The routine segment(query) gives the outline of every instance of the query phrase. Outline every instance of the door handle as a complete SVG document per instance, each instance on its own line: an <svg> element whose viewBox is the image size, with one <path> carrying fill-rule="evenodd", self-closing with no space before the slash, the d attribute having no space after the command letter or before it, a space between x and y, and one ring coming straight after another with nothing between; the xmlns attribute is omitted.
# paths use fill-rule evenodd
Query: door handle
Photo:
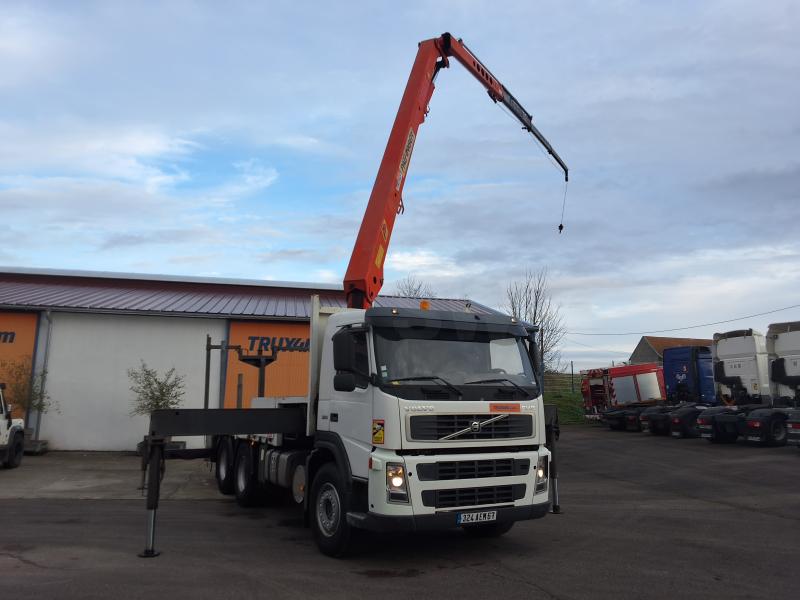
<svg viewBox="0 0 800 600"><path fill-rule="evenodd" d="M333 422L338 422L338 413L331 413L330 416L330 421Z"/></svg>

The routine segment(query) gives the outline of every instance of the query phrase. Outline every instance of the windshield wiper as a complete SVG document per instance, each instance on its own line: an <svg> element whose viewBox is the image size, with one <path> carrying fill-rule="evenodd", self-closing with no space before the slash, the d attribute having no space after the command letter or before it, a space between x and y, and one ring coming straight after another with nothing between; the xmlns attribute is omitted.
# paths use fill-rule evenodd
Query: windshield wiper
<svg viewBox="0 0 800 600"><path fill-rule="evenodd" d="M439 376L427 375L423 375L419 376L415 376L400 378L389 380L389 383L419 380L438 381L453 392L459 397L462 395L459 389L445 379Z"/></svg>
<svg viewBox="0 0 800 600"><path fill-rule="evenodd" d="M507 382L509 383L518 390L523 393L526 398L532 397L532 395L526 390L508 378L492 378L490 379L479 380L473 381L464 381L465 385L473 384L490 383L496 383Z"/></svg>

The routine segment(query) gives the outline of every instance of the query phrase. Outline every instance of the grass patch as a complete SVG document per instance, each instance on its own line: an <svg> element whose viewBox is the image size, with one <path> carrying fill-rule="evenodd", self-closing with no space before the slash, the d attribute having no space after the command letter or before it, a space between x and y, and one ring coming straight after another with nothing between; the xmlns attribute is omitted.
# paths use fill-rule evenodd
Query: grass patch
<svg viewBox="0 0 800 600"><path fill-rule="evenodd" d="M558 407L559 421L562 424L581 424L585 423L584 415L583 400L580 392L573 392L557 390L549 391L545 386L544 400L545 404L554 404Z"/></svg>

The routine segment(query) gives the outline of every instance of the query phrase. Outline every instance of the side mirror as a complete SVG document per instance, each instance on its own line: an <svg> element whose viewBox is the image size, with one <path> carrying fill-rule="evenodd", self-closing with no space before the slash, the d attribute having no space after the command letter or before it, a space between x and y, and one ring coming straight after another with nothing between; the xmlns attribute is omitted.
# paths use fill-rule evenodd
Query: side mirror
<svg viewBox="0 0 800 600"><path fill-rule="evenodd" d="M333 336L334 370L339 371L354 372L356 368L356 347L354 338L349 330L343 330Z"/></svg>
<svg viewBox="0 0 800 600"><path fill-rule="evenodd" d="M356 386L356 381L355 374L352 372L346 371L337 373L334 377L333 384L335 390L342 392L351 392L355 390Z"/></svg>

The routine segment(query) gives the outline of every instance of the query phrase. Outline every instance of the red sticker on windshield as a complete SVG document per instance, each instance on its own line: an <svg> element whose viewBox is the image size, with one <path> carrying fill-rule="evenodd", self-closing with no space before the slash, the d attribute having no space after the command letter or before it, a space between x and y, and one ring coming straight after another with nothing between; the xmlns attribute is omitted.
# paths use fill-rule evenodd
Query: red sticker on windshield
<svg viewBox="0 0 800 600"><path fill-rule="evenodd" d="M516 413L520 412L520 404L498 403L490 403L490 413Z"/></svg>

